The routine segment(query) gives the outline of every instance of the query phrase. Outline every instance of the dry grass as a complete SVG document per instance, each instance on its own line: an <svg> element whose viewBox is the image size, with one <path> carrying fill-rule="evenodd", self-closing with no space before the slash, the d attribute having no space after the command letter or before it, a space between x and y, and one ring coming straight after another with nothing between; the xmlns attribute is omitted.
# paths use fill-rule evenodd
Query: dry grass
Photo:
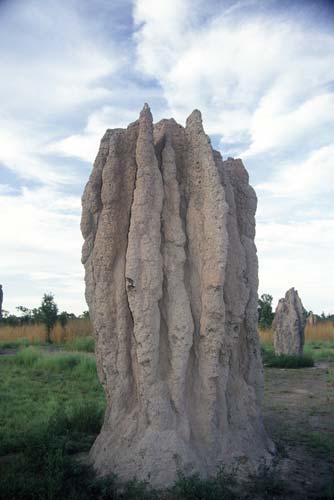
<svg viewBox="0 0 334 500"><path fill-rule="evenodd" d="M305 342L322 341L334 341L334 323L331 321L323 321L318 323L315 325L307 325L305 331ZM264 344L273 344L273 331L270 329L263 330L259 329L260 340Z"/></svg>
<svg viewBox="0 0 334 500"><path fill-rule="evenodd" d="M259 329L259 334L261 343L264 344L269 344L269 345L273 344L273 331L270 329L264 329L266 330Z"/></svg>
<svg viewBox="0 0 334 500"><path fill-rule="evenodd" d="M305 331L305 338L306 342L313 341L330 340L334 341L334 322L330 321L323 321L318 323L315 325L307 325Z"/></svg>
<svg viewBox="0 0 334 500"><path fill-rule="evenodd" d="M69 321L67 325L63 328L58 322L52 330L51 337L52 341L57 344L62 344L73 341L79 337L88 337L92 332L90 321L86 319L74 319ZM15 341L23 338L32 343L40 343L46 341L46 333L44 325L37 325L9 326L8 325L0 327L0 341Z"/></svg>
<svg viewBox="0 0 334 500"><path fill-rule="evenodd" d="M92 330L90 321L86 319L75 319L69 321L67 325L63 328L58 322L52 332L52 339L55 344L63 344L67 342L72 342L79 337L87 337L92 334ZM45 327L42 325L25 325L23 326L4 326L0 327L0 341L14 341L24 338L31 342L45 342L46 338ZM334 323L330 321L324 321L314 325L307 325L305 331L305 338L306 342L319 341L325 340L334 341ZM263 344L273 344L273 333L271 329L261 330L259 330L260 339Z"/></svg>

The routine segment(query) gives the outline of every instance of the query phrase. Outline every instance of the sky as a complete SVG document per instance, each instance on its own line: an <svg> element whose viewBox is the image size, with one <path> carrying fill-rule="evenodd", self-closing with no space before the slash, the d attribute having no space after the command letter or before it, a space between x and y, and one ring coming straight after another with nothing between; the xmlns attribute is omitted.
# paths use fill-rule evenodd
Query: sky
<svg viewBox="0 0 334 500"><path fill-rule="evenodd" d="M274 306L290 287L296 287L307 310L334 312L334 20L334 1L264 0L0 0L0 210L1 214L0 279L4 289L3 309L15 313L15 306L38 307L45 292L52 292L60 309L78 314L87 309L84 297L84 272L80 260L82 241L80 230L81 197L103 134L107 128L124 127L137 118L144 102L149 102L155 121L173 116L182 125L194 108L201 109L205 130L225 159L229 156L242 158L258 197L256 242L259 260L259 293L270 293L274 298Z"/></svg>

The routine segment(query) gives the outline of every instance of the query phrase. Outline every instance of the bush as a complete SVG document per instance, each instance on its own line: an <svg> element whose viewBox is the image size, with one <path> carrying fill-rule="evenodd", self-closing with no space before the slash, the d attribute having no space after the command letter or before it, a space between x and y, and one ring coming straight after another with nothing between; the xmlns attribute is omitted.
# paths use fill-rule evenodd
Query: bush
<svg viewBox="0 0 334 500"><path fill-rule="evenodd" d="M273 355L268 359L266 361L266 366L276 368L284 368L293 369L309 367L314 367L314 361L312 357L308 356L299 356L280 354L282 355Z"/></svg>

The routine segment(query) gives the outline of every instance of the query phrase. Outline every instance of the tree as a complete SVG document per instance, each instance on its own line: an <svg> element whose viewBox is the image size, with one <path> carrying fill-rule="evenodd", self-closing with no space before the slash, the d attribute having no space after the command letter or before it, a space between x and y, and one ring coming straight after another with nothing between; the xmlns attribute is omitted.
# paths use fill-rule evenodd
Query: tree
<svg viewBox="0 0 334 500"><path fill-rule="evenodd" d="M262 294L258 301L258 320L260 328L263 329L270 328L272 324L274 318L274 314L272 310L272 302L273 298L271 295L267 294Z"/></svg>
<svg viewBox="0 0 334 500"><path fill-rule="evenodd" d="M24 306L17 306L16 309L21 313L20 320L20 324L29 324L33 322L32 310Z"/></svg>
<svg viewBox="0 0 334 500"><path fill-rule="evenodd" d="M80 319L88 319L88 320L90 319L89 312L88 310L84 310L86 311L82 311L84 312L80 315L79 316Z"/></svg>
<svg viewBox="0 0 334 500"><path fill-rule="evenodd" d="M59 314L58 319L63 329L64 328L65 328L68 322L69 316L69 314L65 311L63 311Z"/></svg>
<svg viewBox="0 0 334 500"><path fill-rule="evenodd" d="M39 307L40 318L46 327L47 337L47 342L51 344L51 331L55 324L57 320L58 312L58 307L54 300L54 296L50 293L48 294L44 294L40 308Z"/></svg>

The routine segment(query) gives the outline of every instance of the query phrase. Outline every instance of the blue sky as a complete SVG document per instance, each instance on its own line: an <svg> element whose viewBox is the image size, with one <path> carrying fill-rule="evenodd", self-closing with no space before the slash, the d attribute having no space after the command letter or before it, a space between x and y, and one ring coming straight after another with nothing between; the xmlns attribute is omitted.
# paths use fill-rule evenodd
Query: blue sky
<svg viewBox="0 0 334 500"><path fill-rule="evenodd" d="M80 262L82 240L79 228L81 207L80 198L105 128L122 127L136 119L144 102L149 101L155 120L172 116L182 124L195 107L202 111L205 129L224 156L242 157L258 195L257 242L260 268L260 293L272 293L275 303L292 285L297 288L306 308L318 312L334 312L334 161L334 73L333 2L323 1L116 0L2 0L0 4L0 90L2 104L0 114L0 207L1 213L0 280L4 288L4 309L14 312L16 305L37 307L44 292L52 291L61 309L79 313L87 308L84 299L83 269Z"/></svg>

